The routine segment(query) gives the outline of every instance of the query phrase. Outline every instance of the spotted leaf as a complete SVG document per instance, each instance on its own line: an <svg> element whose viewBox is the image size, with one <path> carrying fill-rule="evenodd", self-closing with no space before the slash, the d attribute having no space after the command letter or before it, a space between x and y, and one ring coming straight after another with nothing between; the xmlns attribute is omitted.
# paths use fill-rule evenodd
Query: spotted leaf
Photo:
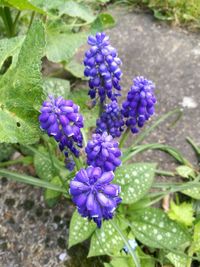
<svg viewBox="0 0 200 267"><path fill-rule="evenodd" d="M70 224L69 235L69 248L76 244L77 244L89 238L91 234L95 231L96 225L93 221L88 221L88 219L80 216L76 210L73 214Z"/></svg>
<svg viewBox="0 0 200 267"><path fill-rule="evenodd" d="M148 163L136 163L134 164L126 165L126 167L123 166L117 169L115 173L115 183L120 185L121 187L121 192L120 197L122 197L123 203L126 204L134 203L143 197L151 187L152 184L154 180L154 177L156 164Z"/></svg>
<svg viewBox="0 0 200 267"><path fill-rule="evenodd" d="M187 230L175 222L169 219L167 215L162 211L158 209L152 208L143 209L133 214L131 226L132 226L132 230L136 238L141 242L146 245L154 248L158 248L171 249L180 247L182 245L187 245L190 241L190 236Z"/></svg>

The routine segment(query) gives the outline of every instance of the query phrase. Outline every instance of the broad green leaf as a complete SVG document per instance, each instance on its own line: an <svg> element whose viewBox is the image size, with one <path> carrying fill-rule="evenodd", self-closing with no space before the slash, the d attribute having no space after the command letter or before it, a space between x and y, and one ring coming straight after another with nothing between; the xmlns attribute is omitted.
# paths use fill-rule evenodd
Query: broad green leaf
<svg viewBox="0 0 200 267"><path fill-rule="evenodd" d="M131 224L133 232L136 238L141 242L146 245L154 248L158 248L171 249L180 247L182 245L187 245L190 241L190 236L187 230L180 226L180 225L169 219L167 215L162 211L158 209L154 208L146 208L136 212L132 216L132 220Z"/></svg>
<svg viewBox="0 0 200 267"><path fill-rule="evenodd" d="M55 190L46 189L44 195L45 200L50 207L54 206L57 202L58 198L61 196L61 192L53 191ZM49 182L52 184L57 186L62 187L62 183L59 177L57 176L56 176Z"/></svg>
<svg viewBox="0 0 200 267"><path fill-rule="evenodd" d="M59 7L59 14L60 16L64 14L65 14L71 17L76 17L81 18L81 19L90 23L95 20L95 16L93 15L93 11L90 9L88 5L87 6L81 3L78 3L74 1L66 1L61 5Z"/></svg>
<svg viewBox="0 0 200 267"><path fill-rule="evenodd" d="M177 173L182 177L186 178L195 177L195 173L193 169L187 166L183 165L182 166L178 166L176 169Z"/></svg>
<svg viewBox="0 0 200 267"><path fill-rule="evenodd" d="M194 213L193 206L192 208L192 203L188 203L184 202L179 205L176 205L173 200L172 202L171 200L170 204L170 208L168 212L168 214L169 218L178 222L186 226L191 226L195 218L193 217Z"/></svg>
<svg viewBox="0 0 200 267"><path fill-rule="evenodd" d="M151 187L152 184L154 180L155 170L156 164L148 163L135 163L133 164L127 165L123 166L123 165L116 170L115 175L115 182L121 186L121 191L120 195L122 198L122 203L125 204L133 203L137 201L143 197L148 191Z"/></svg>
<svg viewBox="0 0 200 267"><path fill-rule="evenodd" d="M104 263L104 267L135 267L135 265L132 258L127 256L128 257L118 258L113 258L110 263ZM146 266L144 267L148 267L150 266Z"/></svg>
<svg viewBox="0 0 200 267"><path fill-rule="evenodd" d="M68 193L66 189L63 188L45 181L39 179L31 176L20 174L15 172L9 171L5 169L0 169L0 178L5 177L6 177L9 179L22 183L29 184L35 186L44 188L53 190L64 193Z"/></svg>
<svg viewBox="0 0 200 267"><path fill-rule="evenodd" d="M187 263L187 255L185 255L186 257L181 256L173 253L170 253L166 255L166 256L174 266L175 267L185 267Z"/></svg>
<svg viewBox="0 0 200 267"><path fill-rule="evenodd" d="M70 95L70 99L72 99L76 104L80 106L80 113L83 115L84 119L84 127L85 131L87 128L94 127L96 126L96 121L98 117L98 108L96 105L93 109L89 109L88 106L88 102L89 104L90 100L88 96L88 91L84 89L80 89L82 90L77 90L73 91Z"/></svg>
<svg viewBox="0 0 200 267"><path fill-rule="evenodd" d="M69 248L76 244L77 244L89 238L96 228L96 224L92 221L90 221L86 218L81 217L77 211L77 209L73 214L72 218L71 219L69 233L69 244L68 246Z"/></svg>
<svg viewBox="0 0 200 267"><path fill-rule="evenodd" d="M54 176L55 172L54 167L52 165L51 158L50 160L49 154L43 151L42 152L44 153L35 153L34 158L34 165L36 172L36 173L42 180L51 181Z"/></svg>
<svg viewBox="0 0 200 267"><path fill-rule="evenodd" d="M12 68L15 64L20 50L22 44L24 40L24 36L17 36L19 37L9 38L5 38L1 40L0 41L0 68L1 68L4 62L8 57L12 57Z"/></svg>
<svg viewBox="0 0 200 267"><path fill-rule="evenodd" d="M25 144L35 143L39 139L40 133L38 119L38 111L34 108L38 108L42 102L42 83L40 70L41 64L41 56L42 58L45 44L43 26L41 22L35 22L29 31L20 51L16 65L14 68L10 68L5 74L0 77L0 142L4 142L15 143L19 142Z"/></svg>
<svg viewBox="0 0 200 267"><path fill-rule="evenodd" d="M91 32L94 33L103 31L105 29L109 28L114 27L116 22L115 21L114 19L110 14L106 13L102 13L98 15L98 16L92 24L91 27Z"/></svg>
<svg viewBox="0 0 200 267"><path fill-rule="evenodd" d="M76 61L76 59L75 61L74 59L69 62L69 63L65 65L65 69L69 72L74 76L78 78L80 78L84 79L84 66Z"/></svg>
<svg viewBox="0 0 200 267"><path fill-rule="evenodd" d="M104 221L102 224L101 230L97 228L93 235L92 235L88 257L110 254L115 255L120 255L120 251L123 247L124 246L124 242L119 234L115 229L110 221ZM118 222L117 221L114 217L115 222L116 223Z"/></svg>
<svg viewBox="0 0 200 267"><path fill-rule="evenodd" d="M193 241L193 245L192 245L194 253L195 252L200 252L200 221L196 223L194 227Z"/></svg>
<svg viewBox="0 0 200 267"><path fill-rule="evenodd" d="M0 143L0 162L6 160L8 160L10 158L14 151L14 149L12 145L5 143Z"/></svg>
<svg viewBox="0 0 200 267"><path fill-rule="evenodd" d="M182 193L189 196L194 199L200 200L200 186L196 187L198 186L194 186L193 188L184 190L180 192Z"/></svg>
<svg viewBox="0 0 200 267"><path fill-rule="evenodd" d="M47 45L46 49L47 49L46 53L49 60L55 62L67 62L71 60L71 59L78 50L78 48L82 45L86 43L87 38L87 34L83 32L73 33L69 32L63 33L59 33L59 31L50 29L47 28Z"/></svg>
<svg viewBox="0 0 200 267"><path fill-rule="evenodd" d="M66 99L68 96L70 92L70 84L68 80L61 79L57 78L50 78L46 77L45 79L44 77L44 83L43 87L44 89L44 93L47 99L48 95L54 95L52 96L57 97L61 96Z"/></svg>
<svg viewBox="0 0 200 267"><path fill-rule="evenodd" d="M4 1L0 1L0 5L7 5L15 8L21 10L30 10L35 11L39 13L44 13L44 11L36 6L34 6L34 5L29 2L31 1L25 0L2 0Z"/></svg>

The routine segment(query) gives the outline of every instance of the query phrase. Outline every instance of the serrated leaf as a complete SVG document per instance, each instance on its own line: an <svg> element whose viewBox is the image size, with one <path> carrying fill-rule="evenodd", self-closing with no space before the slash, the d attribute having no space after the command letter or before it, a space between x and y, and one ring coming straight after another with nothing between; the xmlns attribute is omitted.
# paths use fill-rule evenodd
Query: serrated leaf
<svg viewBox="0 0 200 267"><path fill-rule="evenodd" d="M47 202L48 206L52 207L53 206L57 203L58 198L60 197L62 193L61 192L53 191L55 190L46 189L44 195L45 201ZM49 182L52 184L57 186L62 187L62 184L59 177L57 176L56 176Z"/></svg>
<svg viewBox="0 0 200 267"><path fill-rule="evenodd" d="M194 199L200 200L200 186L196 187L198 186L194 186L193 188L184 190L180 192L182 193L189 196Z"/></svg>
<svg viewBox="0 0 200 267"><path fill-rule="evenodd" d="M122 203L127 204L133 203L137 201L143 197L148 191L151 187L152 184L154 180L155 170L156 164L148 163L134 163L136 164L125 165L127 166L122 166L117 169L115 173L115 182L121 186L121 190L120 197L122 197Z"/></svg>
<svg viewBox="0 0 200 267"><path fill-rule="evenodd" d="M8 57L12 57L12 65L10 66L14 67L15 64L20 50L22 44L24 40L24 36L17 36L19 37L9 38L5 38L1 40L0 41L0 68L1 68L4 62Z"/></svg>
<svg viewBox="0 0 200 267"><path fill-rule="evenodd" d="M68 246L69 248L76 244L77 244L89 238L96 228L96 224L92 221L90 221L86 218L81 217L77 211L77 209L73 214L72 218L71 219L69 233L69 244Z"/></svg>
<svg viewBox="0 0 200 267"><path fill-rule="evenodd" d="M90 23L95 20L95 16L93 15L93 11L90 9L88 5L87 6L82 3L78 3L74 1L66 1L61 5L59 7L59 16L61 16L64 14L65 14L71 17L76 17L80 18L85 21L89 23Z"/></svg>
<svg viewBox="0 0 200 267"><path fill-rule="evenodd" d="M47 95L54 95L52 96L57 97L61 96L66 99L66 97L67 99L70 92L70 82L67 80L62 79L58 78L51 78L48 77L44 78L44 83L43 87L46 98L49 96Z"/></svg>
<svg viewBox="0 0 200 267"><path fill-rule="evenodd" d="M103 31L105 29L109 28L114 27L116 22L115 21L111 14L106 13L102 13L100 14L99 14L95 21L91 24L91 32L94 33Z"/></svg>
<svg viewBox="0 0 200 267"><path fill-rule="evenodd" d="M186 226L191 226L195 218L193 217L194 213L192 205L192 203L188 203L184 202L179 205L176 205L172 200L170 203L170 208L168 212L168 214L169 218L178 222Z"/></svg>
<svg viewBox="0 0 200 267"><path fill-rule="evenodd" d="M44 11L36 6L34 6L34 5L29 2L31 1L25 0L2 0L4 1L0 1L0 6L1 4L10 6L20 10L29 10L36 11L36 12L44 14Z"/></svg>
<svg viewBox="0 0 200 267"><path fill-rule="evenodd" d="M183 165L182 166L178 166L176 169L177 173L182 177L186 178L195 177L195 173L193 169L187 166Z"/></svg>
<svg viewBox="0 0 200 267"><path fill-rule="evenodd" d="M44 29L41 22L35 22L29 31L20 51L16 65L14 68L10 68L5 74L1 76L0 83L0 142L31 144L36 142L39 138L40 133L38 121L38 112L35 108L40 106L42 101L42 86L40 69L41 63L41 56L42 58L45 44L44 33Z"/></svg>
<svg viewBox="0 0 200 267"><path fill-rule="evenodd" d="M34 158L34 165L36 172L36 173L42 180L51 181L54 176L54 173L55 171L48 153L44 152L44 150L42 150L42 153L35 153Z"/></svg>
<svg viewBox="0 0 200 267"><path fill-rule="evenodd" d="M76 61L77 60L72 59L74 60L72 60L67 64L65 65L65 69L69 72L74 76L78 78L82 78L83 80L84 76L84 66Z"/></svg>
<svg viewBox="0 0 200 267"><path fill-rule="evenodd" d="M168 255L166 256L174 266L175 267L185 267L187 263L187 255L185 255L186 257L181 256L173 253L168 253L170 254L166 254Z"/></svg>
<svg viewBox="0 0 200 267"><path fill-rule="evenodd" d="M82 89L80 90L76 90L72 92L71 91L70 97L75 103L76 104L80 106L80 113L83 115L84 119L84 128L85 130L91 127L95 127L96 125L96 121L98 117L98 108L96 105L93 109L89 109L88 106L88 104L90 100L88 96L88 91L84 90L86 89Z"/></svg>
<svg viewBox="0 0 200 267"><path fill-rule="evenodd" d="M46 53L49 60L55 62L67 62L71 60L71 59L78 50L78 48L82 45L86 43L87 38L87 34L83 32L73 33L69 32L63 33L59 33L59 31L55 30L52 29L52 26L50 30L48 27L47 30L47 45L46 49L47 49Z"/></svg>
<svg viewBox="0 0 200 267"><path fill-rule="evenodd" d="M92 235L88 257L110 254L115 255L120 255L120 250L123 248L124 244L123 240L110 221L104 221L100 230L97 228L93 235ZM116 223L118 222L117 221L114 217L115 222Z"/></svg>
<svg viewBox="0 0 200 267"><path fill-rule="evenodd" d="M139 241L148 246L155 248L173 249L189 243L190 241L190 236L188 231L175 222L169 219L167 215L162 211L158 209L154 208L147 208L140 211L135 212L132 217L132 222L131 224L133 232L135 236Z"/></svg>

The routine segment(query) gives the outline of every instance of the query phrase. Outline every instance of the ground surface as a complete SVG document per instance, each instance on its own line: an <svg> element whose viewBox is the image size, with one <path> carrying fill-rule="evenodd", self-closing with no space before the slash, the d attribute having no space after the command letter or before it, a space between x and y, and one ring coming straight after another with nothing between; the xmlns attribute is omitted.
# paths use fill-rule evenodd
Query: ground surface
<svg viewBox="0 0 200 267"><path fill-rule="evenodd" d="M132 78L137 75L142 75L152 80L156 83L156 94L158 99L157 112L154 120L160 115L177 107L183 108L184 116L173 129L169 130L165 124L152 134L146 141L165 143L173 145L181 150L185 156L194 161L194 156L190 148L185 141L185 136L190 136L199 142L200 118L200 42L199 35L195 35L179 29L174 29L156 22L150 15L144 14L138 14L122 9L117 9L111 12L115 15L117 22L116 27L108 31L110 35L112 44L118 49L120 57L124 63L122 67L124 75L122 83L124 92L123 95L127 92L132 82ZM0 257L1 267L30 267L97 266L97 265L86 263L82 259L78 249L71 252L66 252L65 247L68 231L68 225L67 220L72 211L70 207L67 203L62 203L52 211L45 206L42 199L41 190L26 186L8 182L2 180L0 186L1 207L0 210ZM173 168L170 158L158 152L152 154L148 153L137 158L152 161L158 160L164 162L163 166Z"/></svg>

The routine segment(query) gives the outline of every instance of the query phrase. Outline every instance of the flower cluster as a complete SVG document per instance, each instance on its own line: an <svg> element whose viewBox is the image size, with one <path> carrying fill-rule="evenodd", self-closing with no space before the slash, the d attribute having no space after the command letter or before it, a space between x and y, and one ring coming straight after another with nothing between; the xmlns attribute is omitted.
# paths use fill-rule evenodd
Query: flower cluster
<svg viewBox="0 0 200 267"><path fill-rule="evenodd" d="M100 134L106 131L108 133L114 138L116 137L120 137L123 130L124 122L122 114L119 106L117 102L118 101L112 101L107 105L105 106L105 110L101 115L99 119L97 120L96 124L97 128L96 129L96 133L100 133Z"/></svg>
<svg viewBox="0 0 200 267"><path fill-rule="evenodd" d="M89 94L91 99L95 99L98 94L102 103L107 97L113 100L121 94L117 93L113 93L113 88L120 92L121 88L119 83L122 73L119 67L121 64L121 60L117 56L116 49L111 46L109 42L109 37L104 33L97 33L96 36L92 36L92 35L88 37L88 44L92 47L85 53L84 66L85 64L85 69L84 73L86 77L89 77L89 88L90 86Z"/></svg>
<svg viewBox="0 0 200 267"><path fill-rule="evenodd" d="M156 99L154 95L154 89L155 87L152 81L148 80L141 76L134 78L134 83L128 93L127 98L123 103L122 106L122 113L126 119L126 124L128 128L129 126L132 132L132 133L136 133L139 132L138 127L142 128L144 124L154 113L154 106L156 102Z"/></svg>
<svg viewBox="0 0 200 267"><path fill-rule="evenodd" d="M87 161L88 165L91 165L95 167L99 167L104 171L113 171L121 164L121 160L118 158L121 156L121 152L119 148L118 147L118 142L117 142L113 139L111 135L108 135L105 131L102 135L98 134L93 134L92 139L93 140L89 141L85 150L87 155Z"/></svg>
<svg viewBox="0 0 200 267"><path fill-rule="evenodd" d="M107 220L112 218L114 211L121 200L118 196L120 192L120 187L117 185L111 183L114 177L114 173L111 171L107 172L103 172L101 168L91 166L86 169L82 169L77 173L75 177L70 183L70 193L72 197L73 202L76 204L78 211L83 217L87 217L94 220L99 228L101 227L102 219L106 219Z"/></svg>
<svg viewBox="0 0 200 267"><path fill-rule="evenodd" d="M40 125L43 130L46 131L49 136L53 136L59 144L60 151L64 151L66 157L70 156L69 155L69 151L73 153L77 157L79 156L79 152L78 148L83 146L81 145L83 140L82 135L80 130L83 126L83 117L79 113L79 107L75 104L74 104L72 100L66 100L61 97L56 98L56 99L50 96L48 101L44 101L42 107L40 111L41 113L39 117Z"/></svg>

